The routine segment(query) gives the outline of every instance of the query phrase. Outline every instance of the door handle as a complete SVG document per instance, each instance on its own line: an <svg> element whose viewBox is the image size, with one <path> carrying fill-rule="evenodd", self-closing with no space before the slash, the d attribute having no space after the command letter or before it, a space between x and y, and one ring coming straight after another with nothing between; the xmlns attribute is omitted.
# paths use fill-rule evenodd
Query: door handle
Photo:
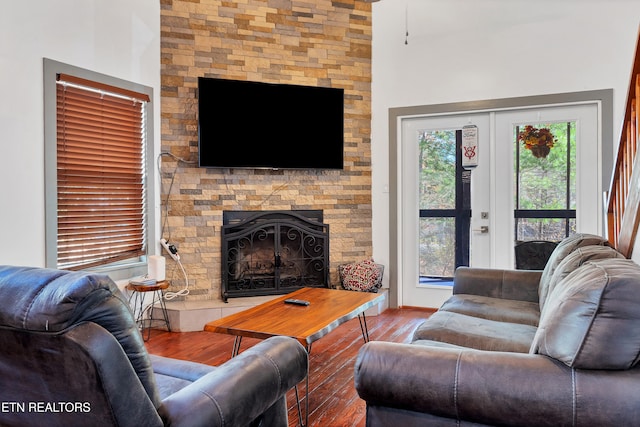
<svg viewBox="0 0 640 427"><path fill-rule="evenodd" d="M275 267L278 268L281 266L281 257L279 252L276 252L275 255Z"/></svg>
<svg viewBox="0 0 640 427"><path fill-rule="evenodd" d="M473 229L474 233L475 232L483 233L484 234L489 232L489 227L487 226L482 226L478 229Z"/></svg>

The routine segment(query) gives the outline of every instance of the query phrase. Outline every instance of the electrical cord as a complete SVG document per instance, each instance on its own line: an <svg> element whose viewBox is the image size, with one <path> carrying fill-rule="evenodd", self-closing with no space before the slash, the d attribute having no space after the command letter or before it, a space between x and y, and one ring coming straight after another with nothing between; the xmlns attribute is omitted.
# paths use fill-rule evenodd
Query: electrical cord
<svg viewBox="0 0 640 427"><path fill-rule="evenodd" d="M159 174L160 188L162 188L162 181L161 160L162 156L168 156L177 161L175 168L172 173L169 188L166 194L166 198L164 202L164 210L163 215L164 217L161 229L161 236L164 236L165 226L169 235L165 242L169 242L171 238L171 233L168 222L168 213L169 199L174 182L179 163L196 164L197 162L184 159L169 152L161 152L157 158L157 166ZM181 262L179 256L177 259L172 256L172 258L179 266L185 278L185 287L177 292L165 292L164 295L165 300L171 300L177 297L189 295L189 280L186 271ZM174 252L177 256L177 247Z"/></svg>
<svg viewBox="0 0 640 427"><path fill-rule="evenodd" d="M187 296L189 293L189 282L187 274L179 258L176 262L181 269L185 279L185 287L179 291L175 292L165 292L164 295L165 300L171 300L177 297L183 296Z"/></svg>
<svg viewBox="0 0 640 427"><path fill-rule="evenodd" d="M163 202L164 210L163 215L164 217L161 229L161 236L164 236L164 231L166 226L168 232L168 236L167 241L171 241L171 234L170 229L168 223L168 213L169 199L171 192L175 179L176 173L180 163L192 164L196 164L196 161L188 160L182 158L177 156L172 153L164 151L160 153L157 158L157 166L159 174L159 180L160 188L162 188L162 179L161 160L162 156L168 156L176 160L176 165L171 175L171 179L164 203Z"/></svg>

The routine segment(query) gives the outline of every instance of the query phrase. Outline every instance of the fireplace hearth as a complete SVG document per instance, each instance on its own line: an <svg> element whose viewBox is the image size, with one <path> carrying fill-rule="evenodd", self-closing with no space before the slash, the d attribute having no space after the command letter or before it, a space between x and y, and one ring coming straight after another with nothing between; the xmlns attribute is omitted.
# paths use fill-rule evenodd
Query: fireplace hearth
<svg viewBox="0 0 640 427"><path fill-rule="evenodd" d="M256 296L285 294L303 287L329 287L329 226L323 223L323 215L321 210L298 210L294 211L224 211L222 231L222 298L224 302L233 297Z"/></svg>

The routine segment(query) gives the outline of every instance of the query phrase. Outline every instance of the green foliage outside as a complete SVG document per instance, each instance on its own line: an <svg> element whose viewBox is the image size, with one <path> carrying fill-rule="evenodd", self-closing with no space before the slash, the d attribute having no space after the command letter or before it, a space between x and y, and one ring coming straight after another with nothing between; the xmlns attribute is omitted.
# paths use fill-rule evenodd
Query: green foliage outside
<svg viewBox="0 0 640 427"><path fill-rule="evenodd" d="M419 138L420 155L419 159L420 175L420 209L455 209L455 188L456 152L455 131L427 131L420 133Z"/></svg>
<svg viewBox="0 0 640 427"><path fill-rule="evenodd" d="M421 132L418 137L420 150L419 159L420 180L419 193L419 199L420 209L455 209L456 149L455 130L449 131L429 131ZM455 222L453 218L421 218L420 223L420 232L419 243L420 258L419 267L421 276L452 276L455 265Z"/></svg>
<svg viewBox="0 0 640 427"><path fill-rule="evenodd" d="M533 209L537 210L560 209L576 209L576 122L563 122L548 124L535 124L536 127L549 127L557 140L546 158L535 158L532 153L517 142L517 128L514 132L514 165L518 165L519 159L519 169L515 170L515 177L518 187L514 196L516 209ZM516 240L561 240L565 235L566 224L564 219L519 219L517 225L517 233ZM575 228L575 220L570 220L570 228ZM569 170L567 173L567 162L569 162ZM569 157L566 156L569 149Z"/></svg>

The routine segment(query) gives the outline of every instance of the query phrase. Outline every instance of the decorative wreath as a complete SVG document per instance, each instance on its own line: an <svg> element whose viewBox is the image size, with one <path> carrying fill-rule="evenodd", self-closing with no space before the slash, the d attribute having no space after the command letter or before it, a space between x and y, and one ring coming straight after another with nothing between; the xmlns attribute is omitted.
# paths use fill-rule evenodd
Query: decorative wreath
<svg viewBox="0 0 640 427"><path fill-rule="evenodd" d="M530 125L526 125L524 130L520 131L518 135L518 140L522 142L526 149L530 149L534 146L539 145L543 145L552 148L557 140L549 128L536 128Z"/></svg>

